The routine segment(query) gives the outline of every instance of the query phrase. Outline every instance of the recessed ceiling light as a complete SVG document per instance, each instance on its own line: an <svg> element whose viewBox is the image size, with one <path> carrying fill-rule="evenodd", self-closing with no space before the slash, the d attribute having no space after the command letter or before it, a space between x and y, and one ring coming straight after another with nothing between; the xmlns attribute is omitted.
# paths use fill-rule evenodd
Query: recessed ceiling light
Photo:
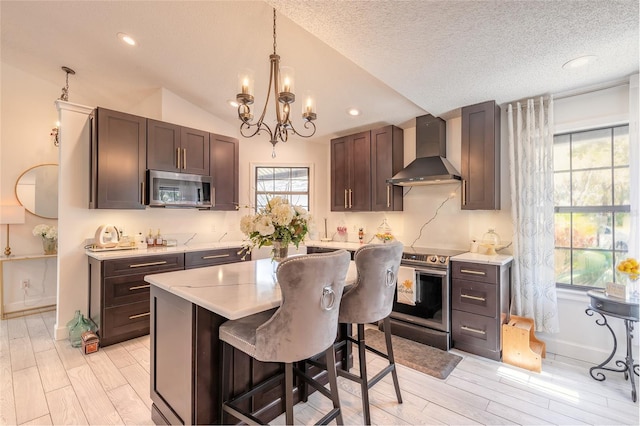
<svg viewBox="0 0 640 426"><path fill-rule="evenodd" d="M347 111L348 114L352 116L356 116L360 115L360 110L359 110L356 108L349 108Z"/></svg>
<svg viewBox="0 0 640 426"><path fill-rule="evenodd" d="M136 42L132 37L125 33L119 32L118 34L117 32L117 37L122 41L127 44L131 46L135 46L136 44Z"/></svg>
<svg viewBox="0 0 640 426"><path fill-rule="evenodd" d="M562 65L563 70L564 69L570 69L582 67L586 65L595 61L596 57L595 55L586 55L584 56L578 57L571 60Z"/></svg>
<svg viewBox="0 0 640 426"><path fill-rule="evenodd" d="M236 101L232 100L227 100L227 102L230 106L234 108L238 108L239 104Z"/></svg>

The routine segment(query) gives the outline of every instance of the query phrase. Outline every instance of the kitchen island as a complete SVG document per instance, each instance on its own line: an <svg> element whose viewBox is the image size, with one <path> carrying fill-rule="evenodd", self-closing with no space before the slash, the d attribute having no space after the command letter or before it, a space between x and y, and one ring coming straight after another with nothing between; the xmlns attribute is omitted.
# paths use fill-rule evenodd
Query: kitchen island
<svg viewBox="0 0 640 426"><path fill-rule="evenodd" d="M232 394L240 393L249 387L281 371L281 364L259 362L240 351L234 350L230 365L221 365L221 344L218 332L220 325L230 319L236 319L278 307L281 302L281 291L276 281L274 264L268 259L149 275L144 278L151 286L151 340L151 382L152 418L156 424L208 424L219 423L222 385L220 381L222 368L230 370L230 383L226 384ZM279 383L253 398L251 410L260 418L269 421L284 411L282 399L283 386ZM345 284L356 282L356 268L352 261ZM349 353L337 352L336 358L345 366Z"/></svg>

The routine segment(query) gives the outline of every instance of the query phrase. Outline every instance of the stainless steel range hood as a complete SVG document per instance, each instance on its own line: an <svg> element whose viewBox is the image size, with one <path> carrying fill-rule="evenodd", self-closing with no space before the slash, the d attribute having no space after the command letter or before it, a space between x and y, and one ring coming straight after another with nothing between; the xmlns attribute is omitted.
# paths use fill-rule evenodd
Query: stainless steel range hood
<svg viewBox="0 0 640 426"><path fill-rule="evenodd" d="M387 183L400 186L412 186L449 183L461 181L461 175L446 158L446 121L428 114L416 118L416 159L390 179L387 179Z"/></svg>

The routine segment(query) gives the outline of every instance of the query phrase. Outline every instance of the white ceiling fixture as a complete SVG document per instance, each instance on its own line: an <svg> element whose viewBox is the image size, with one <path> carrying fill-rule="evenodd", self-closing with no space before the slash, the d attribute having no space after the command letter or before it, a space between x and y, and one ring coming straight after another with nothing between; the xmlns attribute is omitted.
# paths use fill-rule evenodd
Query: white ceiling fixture
<svg viewBox="0 0 640 426"><path fill-rule="evenodd" d="M294 85L294 72L292 67L280 67L280 57L276 51L277 42L276 25L276 9L273 8L273 52L270 56L270 71L267 95L262 113L257 122L253 123L253 116L250 105L254 103L254 82L253 71L247 70L240 73L238 79L239 92L236 98L238 104L238 117L241 121L240 132L245 138L250 138L264 132L268 132L273 149L272 158L276 157L275 147L278 142L287 142L290 133L306 138L313 136L317 129L313 122L317 117L315 110L315 100L308 91L303 100L302 116L305 121L304 128L311 131L307 134L303 134L296 130L290 119L291 105L295 102ZM276 123L273 129L264 121L269 101L270 92L273 87L276 118Z"/></svg>
<svg viewBox="0 0 640 426"><path fill-rule="evenodd" d="M353 107L347 109L347 114L351 116L359 116L361 113L359 109Z"/></svg>
<svg viewBox="0 0 640 426"><path fill-rule="evenodd" d="M562 66L563 69L571 69L580 68L592 63L598 58L594 55L585 55L570 60L564 63Z"/></svg>
<svg viewBox="0 0 640 426"><path fill-rule="evenodd" d="M125 33L121 32L118 32L117 35L118 39L119 39L126 44L131 46L135 46L137 44L135 40L129 35Z"/></svg>

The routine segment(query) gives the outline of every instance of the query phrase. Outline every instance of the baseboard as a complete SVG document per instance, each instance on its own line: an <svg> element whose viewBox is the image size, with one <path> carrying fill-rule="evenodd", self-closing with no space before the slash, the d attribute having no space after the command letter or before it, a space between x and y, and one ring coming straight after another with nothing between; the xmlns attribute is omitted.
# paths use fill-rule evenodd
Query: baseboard
<svg viewBox="0 0 640 426"><path fill-rule="evenodd" d="M57 301L55 295L50 297L42 298L32 304L26 304L22 302L15 302L4 304L3 315L7 318L26 315L36 313L38 312L39 308L45 308L56 305Z"/></svg>
<svg viewBox="0 0 640 426"><path fill-rule="evenodd" d="M546 352L556 354L566 357L579 360L596 365L599 364L609 356L612 346L605 348L591 346L581 345L574 343L553 339L546 333L542 339L546 345ZM626 346L625 342L619 342L617 354L613 358L612 362L618 359L624 359L626 355Z"/></svg>

